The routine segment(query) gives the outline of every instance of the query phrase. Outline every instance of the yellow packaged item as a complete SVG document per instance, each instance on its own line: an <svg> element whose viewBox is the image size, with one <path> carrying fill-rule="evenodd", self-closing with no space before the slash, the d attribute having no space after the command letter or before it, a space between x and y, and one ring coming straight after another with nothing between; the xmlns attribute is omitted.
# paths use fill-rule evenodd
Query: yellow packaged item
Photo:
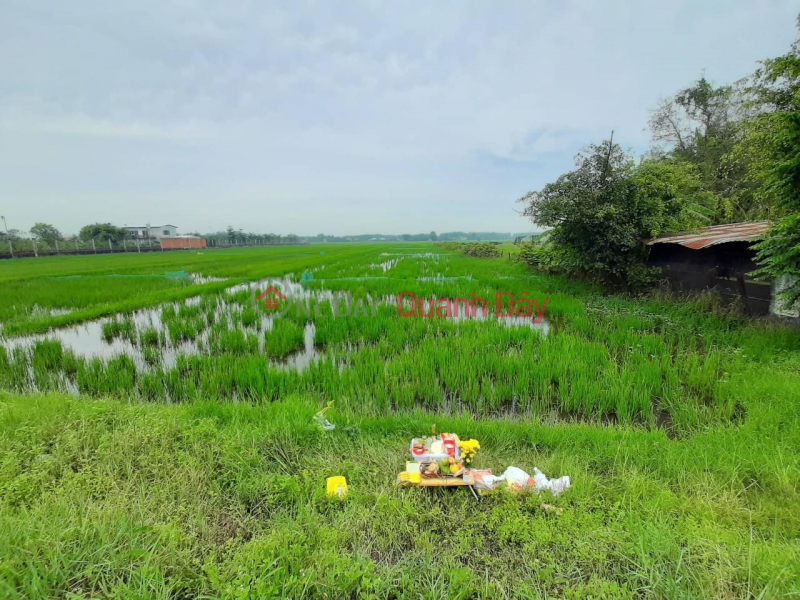
<svg viewBox="0 0 800 600"><path fill-rule="evenodd" d="M326 484L327 496L337 496L340 498L344 498L347 493L347 485L346 478L342 476L327 477Z"/></svg>

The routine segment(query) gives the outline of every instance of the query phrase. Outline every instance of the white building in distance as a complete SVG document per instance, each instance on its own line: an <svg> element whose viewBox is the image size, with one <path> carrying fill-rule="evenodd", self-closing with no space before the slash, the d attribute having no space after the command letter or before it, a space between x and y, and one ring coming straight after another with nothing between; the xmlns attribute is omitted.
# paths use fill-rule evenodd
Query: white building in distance
<svg viewBox="0 0 800 600"><path fill-rule="evenodd" d="M125 225L123 228L129 232L132 239L149 239L160 240L163 238L172 238L177 236L177 227L173 225L149 226L129 226Z"/></svg>

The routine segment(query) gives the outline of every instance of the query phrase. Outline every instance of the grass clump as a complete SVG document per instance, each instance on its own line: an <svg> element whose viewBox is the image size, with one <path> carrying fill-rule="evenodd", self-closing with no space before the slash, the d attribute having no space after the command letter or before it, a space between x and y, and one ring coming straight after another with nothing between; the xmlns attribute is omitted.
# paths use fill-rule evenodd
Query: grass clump
<svg viewBox="0 0 800 600"><path fill-rule="evenodd" d="M272 329L265 332L264 337L264 345L266 354L271 357L276 358L282 358L291 353L299 350L303 347L305 335L304 328L290 320L276 319L273 323Z"/></svg>
<svg viewBox="0 0 800 600"><path fill-rule="evenodd" d="M127 340L132 343L136 343L136 328L134 323L130 316L126 316L121 318L114 318L102 324L102 335L108 343L118 338Z"/></svg>
<svg viewBox="0 0 800 600"><path fill-rule="evenodd" d="M154 328L147 328L139 331L139 344L143 347L150 347L152 348L162 346L163 340L160 331Z"/></svg>

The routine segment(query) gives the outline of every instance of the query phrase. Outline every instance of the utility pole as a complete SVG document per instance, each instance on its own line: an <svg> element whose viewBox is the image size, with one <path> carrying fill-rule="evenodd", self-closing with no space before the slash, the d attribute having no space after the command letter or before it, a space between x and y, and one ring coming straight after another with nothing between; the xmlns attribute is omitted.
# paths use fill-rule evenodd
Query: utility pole
<svg viewBox="0 0 800 600"><path fill-rule="evenodd" d="M9 237L8 230L6 220L4 216L0 216L2 219L4 223L5 230L9 245L10 252L12 259L14 256L13 251L13 247L10 236Z"/></svg>

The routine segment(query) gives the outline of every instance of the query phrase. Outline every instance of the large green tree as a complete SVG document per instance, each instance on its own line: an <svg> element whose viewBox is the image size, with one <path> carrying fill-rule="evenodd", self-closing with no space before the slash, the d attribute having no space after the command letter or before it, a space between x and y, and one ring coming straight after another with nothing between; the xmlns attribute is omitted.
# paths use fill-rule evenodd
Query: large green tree
<svg viewBox="0 0 800 600"><path fill-rule="evenodd" d="M52 246L57 241L63 239L62 235L57 228L50 224L37 222L30 230L30 234L37 240Z"/></svg>
<svg viewBox="0 0 800 600"><path fill-rule="evenodd" d="M17 229L9 229L7 233L5 230L0 230L0 241L6 241L10 240L13 242L21 240L21 232Z"/></svg>
<svg viewBox="0 0 800 600"><path fill-rule="evenodd" d="M749 123L753 142L761 151L760 160L755 163L763 194L775 204L780 214L764 239L758 246L758 259L763 268L757 273L762 277L772 279L787 278L789 286L786 290L789 301L800 303L800 37L786 55L763 61L761 67L754 75L751 89L754 104L761 112Z"/></svg>
<svg viewBox="0 0 800 600"><path fill-rule="evenodd" d="M711 154L729 149L732 145L736 127L733 117L735 106L734 89L730 86L722 86L716 87L703 76L691 86L679 92L672 98L663 100L655 110L651 112L649 123L654 140L671 144L673 153L685 159L691 159L700 163L706 162L713 163Z"/></svg>
<svg viewBox="0 0 800 600"><path fill-rule="evenodd" d="M739 86L716 86L705 78L701 78L669 99L664 100L651 113L649 125L654 141L668 144L665 155L694 165L703 187L717 196L719 200L712 218L714 222L731 222L767 217L768 208L754 196L756 186L748 175L753 154L741 143L744 136L742 120L745 114L744 96Z"/></svg>
<svg viewBox="0 0 800 600"><path fill-rule="evenodd" d="M705 214L714 207L713 196L704 191L695 168L679 161L653 162L648 161L637 167L631 158L610 140L598 145L593 145L576 157L576 169L563 175L539 191L530 192L518 200L526 205L524 213L537 224L552 227L549 240L558 256L559 265L567 270L587 273L626 287L641 276L646 253L641 240L669 231L689 228L707 221Z"/></svg>
<svg viewBox="0 0 800 600"><path fill-rule="evenodd" d="M109 223L97 223L85 226L80 230L79 235L80 239L86 242L93 240L108 242L118 242L125 238L128 233L126 229L117 227Z"/></svg>

